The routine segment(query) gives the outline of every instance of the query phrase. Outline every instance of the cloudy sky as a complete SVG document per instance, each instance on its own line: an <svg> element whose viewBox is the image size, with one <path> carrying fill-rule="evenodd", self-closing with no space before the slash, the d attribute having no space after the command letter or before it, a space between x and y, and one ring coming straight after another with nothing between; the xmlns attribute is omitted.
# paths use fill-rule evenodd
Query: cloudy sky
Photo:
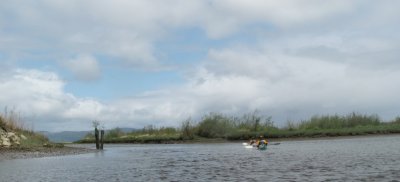
<svg viewBox="0 0 400 182"><path fill-rule="evenodd" d="M400 34L400 1L350 0L323 1L319 0L167 0L22 0L1 0L0 13L0 93L0 108L13 109L19 113L25 122L36 130L60 131L65 130L90 130L92 120L101 120L106 128L119 127L142 127L149 124L160 126L177 126L188 117L196 119L209 112L218 112L231 115L238 115L257 110L263 115L270 116L278 125L282 125L288 120L301 120L317 114L346 114L354 111L363 114L377 114L386 121L400 115Z"/></svg>

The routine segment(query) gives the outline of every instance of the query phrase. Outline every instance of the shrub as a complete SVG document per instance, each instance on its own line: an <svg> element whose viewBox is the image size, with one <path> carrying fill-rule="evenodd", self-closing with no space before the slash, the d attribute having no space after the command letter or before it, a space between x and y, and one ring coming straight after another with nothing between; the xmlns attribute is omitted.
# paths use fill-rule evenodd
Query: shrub
<svg viewBox="0 0 400 182"><path fill-rule="evenodd" d="M126 134L121 130L121 129L117 127L117 128L112 129L106 132L105 137L105 139L118 138Z"/></svg>
<svg viewBox="0 0 400 182"><path fill-rule="evenodd" d="M198 125L196 134L199 136L209 138L217 138L226 137L228 133L232 131L233 129L233 121L232 123L230 119L225 116L221 114L212 113L210 114L205 116L201 122Z"/></svg>
<svg viewBox="0 0 400 182"><path fill-rule="evenodd" d="M194 127L190 118L182 122L181 127L181 135L180 135L182 139L193 139L195 134Z"/></svg>

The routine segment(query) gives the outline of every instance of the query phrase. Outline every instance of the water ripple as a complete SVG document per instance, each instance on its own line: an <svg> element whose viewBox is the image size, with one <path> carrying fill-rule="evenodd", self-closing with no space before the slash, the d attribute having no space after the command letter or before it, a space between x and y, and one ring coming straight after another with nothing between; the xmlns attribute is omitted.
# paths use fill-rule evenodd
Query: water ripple
<svg viewBox="0 0 400 182"><path fill-rule="evenodd" d="M267 151L260 151L253 149L246 149L240 144L205 144L173 145L129 145L114 147L108 145L106 152L99 154L86 154L73 156L53 157L34 159L0 161L0 181L395 181L400 179L400 136L387 136L385 137L372 137L348 139L320 140L289 142L284 142L280 145L269 147Z"/></svg>

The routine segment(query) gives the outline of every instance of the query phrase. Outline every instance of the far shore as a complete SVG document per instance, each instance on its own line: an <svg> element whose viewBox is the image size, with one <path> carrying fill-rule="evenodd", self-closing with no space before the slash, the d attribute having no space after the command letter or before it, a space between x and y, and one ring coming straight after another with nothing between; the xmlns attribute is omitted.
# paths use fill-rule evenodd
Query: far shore
<svg viewBox="0 0 400 182"><path fill-rule="evenodd" d="M325 136L307 137L301 137L283 138L275 138L268 140L272 142L289 141L297 141L316 140L324 140L343 139L348 139L357 138L376 137L395 136L400 136L400 133L391 133L383 134L379 133L381 134L372 134L358 135L354 135L336 136Z"/></svg>
<svg viewBox="0 0 400 182"><path fill-rule="evenodd" d="M249 141L247 140L230 140L222 138L195 138L197 139L187 140L173 140L157 141L137 142L139 141L131 142L117 141L109 142L105 141L105 145L110 144L165 144L202 144L225 143L241 143ZM388 133L384 134L381 133L377 134L371 134L355 135L333 136L325 136L303 137L297 137L275 138L267 138L269 142L274 143L282 142L287 141L295 141L318 140L322 140L345 139L360 138L373 137L396 136L400 136L400 133ZM95 144L92 142L88 142L86 143L81 143L84 144Z"/></svg>

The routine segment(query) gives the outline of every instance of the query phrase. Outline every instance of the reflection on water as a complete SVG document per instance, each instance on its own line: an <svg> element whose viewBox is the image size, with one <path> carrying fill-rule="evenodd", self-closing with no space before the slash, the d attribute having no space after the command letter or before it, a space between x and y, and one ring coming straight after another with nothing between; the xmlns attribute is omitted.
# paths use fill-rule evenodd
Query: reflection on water
<svg viewBox="0 0 400 182"><path fill-rule="evenodd" d="M387 181L400 179L400 136L379 136L347 139L317 140L284 142L280 145L271 146L265 151L244 148L239 141L237 144L188 144L166 145L107 145L107 149L103 152L70 156L0 161L0 181L322 181L326 180L353 181Z"/></svg>

